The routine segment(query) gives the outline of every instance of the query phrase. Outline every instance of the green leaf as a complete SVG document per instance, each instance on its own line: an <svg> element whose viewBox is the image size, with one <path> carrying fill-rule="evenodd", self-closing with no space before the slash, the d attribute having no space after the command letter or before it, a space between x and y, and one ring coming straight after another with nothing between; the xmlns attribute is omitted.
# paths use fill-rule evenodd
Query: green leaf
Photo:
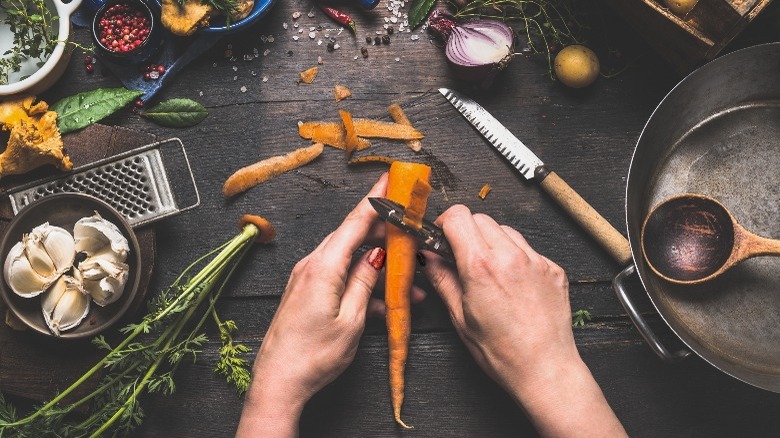
<svg viewBox="0 0 780 438"><path fill-rule="evenodd" d="M112 114L129 103L134 99L145 93L141 91L130 90L123 88L100 88L63 98L49 108L58 113L57 125L61 134L79 130L96 122Z"/></svg>
<svg viewBox="0 0 780 438"><path fill-rule="evenodd" d="M207 109L200 104L190 99L178 98L165 101L160 103L153 108L141 112L141 116L146 118L162 126L177 128L191 127L201 122L208 114Z"/></svg>
<svg viewBox="0 0 780 438"><path fill-rule="evenodd" d="M426 18L433 5L435 2L435 0L414 0L413 4L410 7L408 14L408 18L409 28L413 29L420 25Z"/></svg>

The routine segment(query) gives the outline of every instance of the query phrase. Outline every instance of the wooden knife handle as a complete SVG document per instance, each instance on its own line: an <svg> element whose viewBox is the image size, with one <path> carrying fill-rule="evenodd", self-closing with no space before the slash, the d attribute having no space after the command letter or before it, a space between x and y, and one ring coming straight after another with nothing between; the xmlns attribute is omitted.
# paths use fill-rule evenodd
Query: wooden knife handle
<svg viewBox="0 0 780 438"><path fill-rule="evenodd" d="M621 265L627 265L633 260L628 240L563 180L554 172L550 172L540 181L540 186L587 232Z"/></svg>

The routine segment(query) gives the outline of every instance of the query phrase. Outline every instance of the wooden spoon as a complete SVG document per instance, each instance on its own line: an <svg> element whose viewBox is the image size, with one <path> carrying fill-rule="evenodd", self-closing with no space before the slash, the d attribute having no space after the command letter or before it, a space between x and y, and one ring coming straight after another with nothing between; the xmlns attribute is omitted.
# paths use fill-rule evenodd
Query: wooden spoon
<svg viewBox="0 0 780 438"><path fill-rule="evenodd" d="M668 199L655 207L647 217L643 225L641 239L643 253L651 269L657 274L668 281L681 284L697 284L717 277L738 263L748 258L767 255L776 256L780 255L780 240L765 238L752 233L739 224L726 207L714 199L696 194L682 194Z"/></svg>

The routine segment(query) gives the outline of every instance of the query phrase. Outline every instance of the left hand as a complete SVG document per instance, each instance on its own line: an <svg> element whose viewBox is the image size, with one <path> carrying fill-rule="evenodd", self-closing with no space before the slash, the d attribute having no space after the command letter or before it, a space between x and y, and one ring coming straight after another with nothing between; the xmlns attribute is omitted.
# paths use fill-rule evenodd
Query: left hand
<svg viewBox="0 0 780 438"><path fill-rule="evenodd" d="M375 240L384 236L384 224L377 222L378 215L370 205L367 197L385 196L388 174L384 174L365 197L346 218L337 230L327 236L317 248L294 267L277 311L266 334L254 364L252 383L248 392L237 436L296 436L299 417L305 403L317 392L341 374L353 360L364 328L367 313L381 314L384 310L384 303L371 299L372 289L379 279L384 260L384 250L377 247L367 252L351 267L353 253L368 240ZM426 296L418 289L413 289L412 302L419 302Z"/></svg>

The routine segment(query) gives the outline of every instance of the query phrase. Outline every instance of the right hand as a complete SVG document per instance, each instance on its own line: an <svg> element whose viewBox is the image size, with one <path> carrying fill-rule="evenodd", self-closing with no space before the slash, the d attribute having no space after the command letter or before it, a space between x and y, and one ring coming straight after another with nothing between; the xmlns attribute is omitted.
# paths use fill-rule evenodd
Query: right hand
<svg viewBox="0 0 780 438"><path fill-rule="evenodd" d="M444 212L437 220L453 250L457 270L434 253L426 252L425 272L447 307L456 331L480 367L498 383L503 386L526 411L542 435L561 436L576 435L585 429L593 436L624 436L625 432L604 398L600 388L579 356L573 336L567 277L561 267L534 251L520 233L512 228L498 223L484 214L472 214L465 206L456 205Z"/></svg>

